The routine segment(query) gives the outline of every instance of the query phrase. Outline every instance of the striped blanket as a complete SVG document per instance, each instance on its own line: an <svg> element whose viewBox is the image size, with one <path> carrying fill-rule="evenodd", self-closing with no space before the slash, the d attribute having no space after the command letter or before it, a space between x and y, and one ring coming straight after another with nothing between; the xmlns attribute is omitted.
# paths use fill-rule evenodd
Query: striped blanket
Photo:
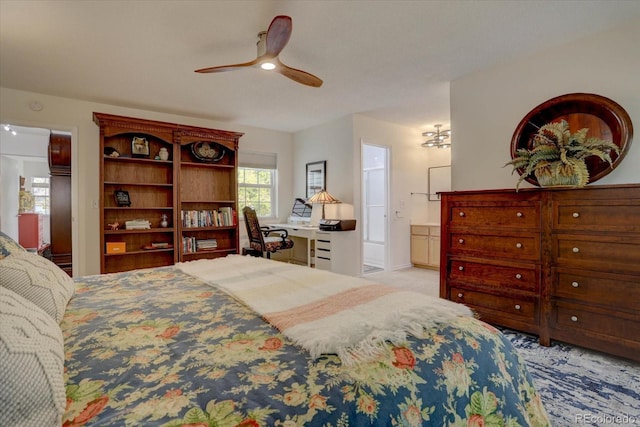
<svg viewBox="0 0 640 427"><path fill-rule="evenodd" d="M366 279L336 274L331 272L248 256L231 255L224 258L201 260L175 264L179 269L209 284L220 288L255 311L298 345L305 349L315 358L323 354L337 354L345 365L372 358L384 349L384 342L400 343L409 335L420 336L425 328L429 328L439 323L448 322L459 316L470 316L471 312L467 307L446 300L376 283Z"/></svg>

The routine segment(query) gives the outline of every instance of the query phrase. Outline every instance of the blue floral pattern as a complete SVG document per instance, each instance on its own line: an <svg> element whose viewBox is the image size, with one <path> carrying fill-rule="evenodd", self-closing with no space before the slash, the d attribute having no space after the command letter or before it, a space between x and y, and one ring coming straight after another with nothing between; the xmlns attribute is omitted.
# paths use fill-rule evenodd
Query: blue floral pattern
<svg viewBox="0 0 640 427"><path fill-rule="evenodd" d="M409 338L403 345L390 345L376 360L349 367L342 366L338 357L329 355L313 360L252 311L229 297L225 293L171 267L80 278L61 326L65 340L67 407L64 426L94 426L137 425L170 427L187 426L350 426L373 425L410 426L430 425L475 426L549 426L546 414L523 362L511 345L495 328L473 318L461 318L452 324L424 331L422 338Z"/></svg>

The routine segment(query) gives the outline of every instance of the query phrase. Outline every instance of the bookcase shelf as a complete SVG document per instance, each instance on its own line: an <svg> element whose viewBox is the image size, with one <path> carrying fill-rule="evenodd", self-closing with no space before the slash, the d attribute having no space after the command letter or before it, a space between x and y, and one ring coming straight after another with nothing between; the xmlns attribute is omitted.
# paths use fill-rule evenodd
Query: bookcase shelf
<svg viewBox="0 0 640 427"><path fill-rule="evenodd" d="M100 129L100 215L101 273L107 273L170 265L185 259L212 258L238 252L239 238L237 219L237 150L241 133L97 113L92 117ZM216 211L222 210L232 211L230 226L190 228L182 226L181 211L203 210ZM218 248L189 252L183 251L183 238L206 241L210 245L214 240ZM139 219L149 220L152 229L125 230L125 222ZM131 206L119 206L114 196L114 191L127 191ZM126 251L117 253L106 253L107 243L124 243ZM168 243L172 248L154 249L143 249L153 243ZM169 154L168 160L160 160L159 153L164 147ZM136 155L139 147L132 144L134 139L144 142L140 152ZM224 155L207 158L207 153L215 151ZM167 218L168 227L160 227L162 216ZM120 227L116 231L110 228L115 222ZM119 155L109 156L115 150Z"/></svg>

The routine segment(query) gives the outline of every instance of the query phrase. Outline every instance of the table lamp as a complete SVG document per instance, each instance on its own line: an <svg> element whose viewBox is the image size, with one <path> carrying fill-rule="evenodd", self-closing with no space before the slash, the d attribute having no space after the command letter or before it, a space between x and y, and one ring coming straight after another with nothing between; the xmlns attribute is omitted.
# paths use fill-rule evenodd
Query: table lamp
<svg viewBox="0 0 640 427"><path fill-rule="evenodd" d="M325 210L324 206L327 204L336 204L341 202L325 190L324 189L319 192L315 194L307 200L308 203L315 204L322 204L322 219L325 220Z"/></svg>

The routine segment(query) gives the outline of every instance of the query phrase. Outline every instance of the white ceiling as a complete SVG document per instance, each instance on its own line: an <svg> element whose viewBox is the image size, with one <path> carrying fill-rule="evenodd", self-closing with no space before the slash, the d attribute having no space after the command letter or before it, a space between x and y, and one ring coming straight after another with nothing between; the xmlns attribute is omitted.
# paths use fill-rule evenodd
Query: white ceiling
<svg viewBox="0 0 640 427"><path fill-rule="evenodd" d="M0 0L0 85L4 87L141 109L200 117L237 124L293 132L354 113L425 130L437 123L449 124L449 82L461 76L553 46L566 43L640 17L640 0L458 1L382 1L270 1L264 0L204 1L148 1ZM256 57L257 32L266 30L274 15L291 15L294 33L279 57L285 64L312 73L325 81L320 89L300 85L280 75L251 68L219 74L196 74L194 69L250 61Z"/></svg>

